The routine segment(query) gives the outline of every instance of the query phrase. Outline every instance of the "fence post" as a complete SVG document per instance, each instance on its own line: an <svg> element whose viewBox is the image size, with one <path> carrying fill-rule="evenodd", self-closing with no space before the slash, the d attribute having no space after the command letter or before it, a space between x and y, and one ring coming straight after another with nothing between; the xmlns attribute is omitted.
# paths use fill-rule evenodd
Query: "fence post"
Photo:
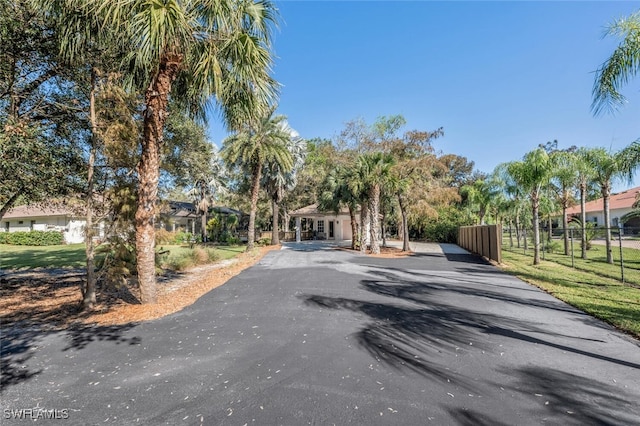
<svg viewBox="0 0 640 426"><path fill-rule="evenodd" d="M619 244L620 258L621 278L623 284L625 283L624 270L623 254L622 239L622 228L620 225L619 230Z"/></svg>

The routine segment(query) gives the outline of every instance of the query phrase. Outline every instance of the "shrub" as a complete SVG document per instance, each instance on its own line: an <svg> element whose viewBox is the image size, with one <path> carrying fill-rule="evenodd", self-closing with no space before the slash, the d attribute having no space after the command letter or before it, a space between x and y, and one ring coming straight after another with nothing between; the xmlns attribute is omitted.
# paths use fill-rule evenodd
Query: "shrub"
<svg viewBox="0 0 640 426"><path fill-rule="evenodd" d="M168 231L164 229L157 229L155 235L155 239L156 245L167 244L171 244L175 239L175 233L173 232Z"/></svg>
<svg viewBox="0 0 640 426"><path fill-rule="evenodd" d="M211 263L219 259L218 253L214 249L197 247L186 252L181 252L177 254L168 256L162 266L178 271L184 270L194 266Z"/></svg>
<svg viewBox="0 0 640 426"><path fill-rule="evenodd" d="M547 242L544 247L545 251L549 253L556 253L561 251L562 246L559 241L552 240L554 241Z"/></svg>
<svg viewBox="0 0 640 426"><path fill-rule="evenodd" d="M62 233L58 231L18 231L16 232L6 232L0 233L0 243L3 244L37 246L60 245L64 244L64 237Z"/></svg>

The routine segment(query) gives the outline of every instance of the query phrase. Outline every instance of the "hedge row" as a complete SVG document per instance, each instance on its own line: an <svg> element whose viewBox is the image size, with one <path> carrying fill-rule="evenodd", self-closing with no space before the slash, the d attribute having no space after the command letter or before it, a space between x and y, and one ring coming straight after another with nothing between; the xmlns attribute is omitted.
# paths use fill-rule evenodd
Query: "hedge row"
<svg viewBox="0 0 640 426"><path fill-rule="evenodd" d="M58 231L29 231L27 232L21 231L15 232L0 232L0 244L36 246L59 245L64 244L64 237L62 233Z"/></svg>

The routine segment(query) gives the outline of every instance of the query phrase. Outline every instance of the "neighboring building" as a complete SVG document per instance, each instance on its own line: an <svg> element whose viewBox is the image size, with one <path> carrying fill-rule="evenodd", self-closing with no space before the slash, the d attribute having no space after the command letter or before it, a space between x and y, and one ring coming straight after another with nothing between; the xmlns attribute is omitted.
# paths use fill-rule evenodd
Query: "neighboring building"
<svg viewBox="0 0 640 426"><path fill-rule="evenodd" d="M82 243L84 239L84 229L86 221L81 215L74 213L70 209L62 207L18 206L9 210L1 220L0 232L35 231L59 231L63 233L66 244ZM156 222L157 228L163 228L169 231L199 232L200 226L200 219L192 202L166 202L166 208L160 214ZM103 221L96 225L96 234L98 238L103 238L105 233L105 225Z"/></svg>
<svg viewBox="0 0 640 426"><path fill-rule="evenodd" d="M80 243L84 241L84 231L85 219L72 213L70 209L62 207L17 206L9 210L3 217L1 231L6 232L29 231L33 230L38 231L59 231L63 233L65 242L69 244L76 243ZM102 226L99 225L100 236L102 231Z"/></svg>
<svg viewBox="0 0 640 426"><path fill-rule="evenodd" d="M637 231L640 227L640 218L633 218L621 224L621 218L633 210L633 205L636 201L637 197L640 192L640 187L635 187L619 193L610 195L610 227L618 227L621 225L626 229ZM586 220L598 226L605 226L604 219L604 215L603 198L598 199L586 203ZM581 213L580 204L567 209L567 214L568 218L575 217L579 218Z"/></svg>
<svg viewBox="0 0 640 426"><path fill-rule="evenodd" d="M193 234L200 231L200 221L194 203L189 202L169 201L164 204L165 206L159 215L159 219L156 223L158 228L161 228L173 232L178 231L189 232Z"/></svg>
<svg viewBox="0 0 640 426"><path fill-rule="evenodd" d="M342 240L350 240L353 238L351 226L351 221L348 209L346 208L341 209L339 213L320 211L317 204L312 204L289 213L290 216L296 218L296 227L303 232L307 231L311 231L313 236L318 239L324 239L341 241ZM358 209L356 216L357 223L360 228L360 213ZM367 229L367 242L369 234Z"/></svg>

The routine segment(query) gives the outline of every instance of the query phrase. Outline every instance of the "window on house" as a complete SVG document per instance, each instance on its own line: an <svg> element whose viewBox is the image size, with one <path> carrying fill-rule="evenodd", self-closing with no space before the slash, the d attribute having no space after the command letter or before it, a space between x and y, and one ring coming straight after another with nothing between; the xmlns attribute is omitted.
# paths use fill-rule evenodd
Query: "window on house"
<svg viewBox="0 0 640 426"><path fill-rule="evenodd" d="M5 232L9 232L10 228L10 222L6 221L8 222L5 222L5 227L4 225Z"/></svg>
<svg viewBox="0 0 640 426"><path fill-rule="evenodd" d="M317 232L324 232L324 220L318 220L317 225Z"/></svg>
<svg viewBox="0 0 640 426"><path fill-rule="evenodd" d="M31 220L30 223L30 230L32 231L34 230L34 226L36 223L36 221L35 220Z"/></svg>
<svg viewBox="0 0 640 426"><path fill-rule="evenodd" d="M18 224L21 225L25 222L22 221L18 221Z"/></svg>

